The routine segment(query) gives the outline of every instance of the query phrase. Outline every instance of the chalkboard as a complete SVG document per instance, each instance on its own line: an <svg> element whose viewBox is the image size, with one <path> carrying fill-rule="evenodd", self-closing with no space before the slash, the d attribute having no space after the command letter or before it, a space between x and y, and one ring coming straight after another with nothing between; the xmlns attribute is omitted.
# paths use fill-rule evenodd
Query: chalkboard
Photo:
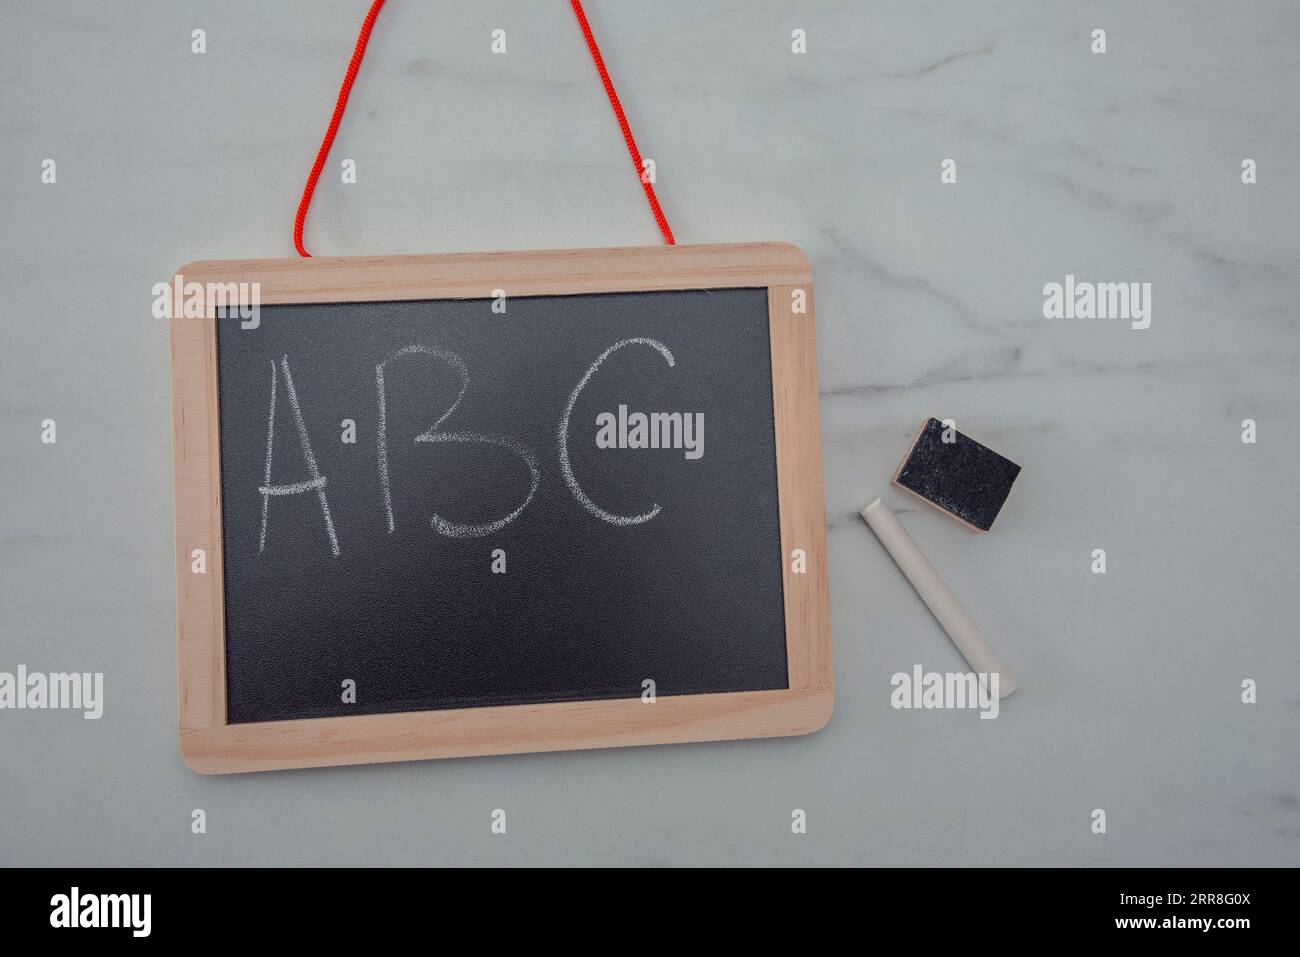
<svg viewBox="0 0 1300 957"><path fill-rule="evenodd" d="M207 772L806 733L828 720L833 699L810 268L801 252L782 244L458 255L190 263L172 281L186 308L171 322L181 751L192 768Z"/></svg>
<svg viewBox="0 0 1300 957"><path fill-rule="evenodd" d="M217 322L228 713L230 722L641 696L647 678L662 696L786 688L787 674L766 289L751 288L509 298L494 313L492 299L265 306L256 330L231 317ZM355 682L355 702L341 702L343 680Z"/></svg>

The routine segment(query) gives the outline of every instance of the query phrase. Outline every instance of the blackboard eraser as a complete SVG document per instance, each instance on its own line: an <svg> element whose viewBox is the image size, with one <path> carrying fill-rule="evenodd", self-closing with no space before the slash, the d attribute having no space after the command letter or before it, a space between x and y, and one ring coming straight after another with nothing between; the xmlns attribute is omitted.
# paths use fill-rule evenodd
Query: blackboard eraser
<svg viewBox="0 0 1300 957"><path fill-rule="evenodd" d="M1019 465L932 416L924 422L903 457L891 483L977 531L988 531L1001 510L1021 469Z"/></svg>

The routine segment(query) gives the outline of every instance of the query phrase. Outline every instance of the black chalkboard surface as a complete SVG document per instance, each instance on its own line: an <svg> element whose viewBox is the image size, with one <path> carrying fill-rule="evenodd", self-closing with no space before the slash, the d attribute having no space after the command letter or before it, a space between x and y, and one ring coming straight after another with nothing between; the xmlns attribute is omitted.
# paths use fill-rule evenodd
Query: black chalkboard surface
<svg viewBox="0 0 1300 957"><path fill-rule="evenodd" d="M735 288L521 297L505 300L434 300L262 306L256 329L222 317L216 321L227 721L232 723L641 696L648 678L659 697L788 687L767 289ZM355 702L343 701L347 681L355 682Z"/></svg>

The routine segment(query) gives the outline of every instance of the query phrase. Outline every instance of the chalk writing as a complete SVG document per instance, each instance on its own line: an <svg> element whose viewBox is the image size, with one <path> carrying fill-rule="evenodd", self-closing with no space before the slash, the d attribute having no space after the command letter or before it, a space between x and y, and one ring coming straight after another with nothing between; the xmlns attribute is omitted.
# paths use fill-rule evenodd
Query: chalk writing
<svg viewBox="0 0 1300 957"><path fill-rule="evenodd" d="M483 537L498 531L523 514L540 487L541 471L535 452L513 436L474 430L444 431L439 428L456 410L467 393L470 376L468 366L459 355L416 343L404 347L374 366L378 413L376 445L379 482L388 534L396 530L388 452L388 402L386 372L397 360L422 359L444 363L457 375L458 389L456 396L429 428L414 437L414 443L433 444L485 445L505 449L522 461L529 471L530 486L522 502L508 514L488 522L455 522L434 512L429 523L438 534L453 538ZM269 507L272 497L316 492L333 555L341 554L325 491L326 479L316 463L286 355L277 363L273 361L263 484L258 489L263 499L258 553L265 551L269 526ZM627 346L640 345L657 351L671 369L676 364L672 352L660 341L645 337L624 338L608 348L589 366L569 396L557 429L559 466L566 485L583 510L604 522L623 527L647 523L661 511L658 503L640 514L618 514L601 507L586 494L574 471L569 452L569 434L573 411L585 387L610 355ZM655 448L685 448L688 460L703 455L703 414L655 413L650 417L633 413L654 426L653 434L644 440L597 441L598 447ZM282 375L309 477L299 482L280 484L271 483L278 382ZM597 423L607 430L612 427L598 416ZM626 416L626 406L620 406L620 417ZM628 435L625 422L619 434Z"/></svg>
<svg viewBox="0 0 1300 957"><path fill-rule="evenodd" d="M634 337L617 342L600 355L587 370L572 392L559 423L558 434L558 446L561 471L567 485L577 501L592 515L617 526L630 526L650 521L660 512L660 505L656 502L650 511L637 515L620 515L605 510L588 497L575 476L570 459L568 447L568 435L572 413L579 397L590 380L607 358L620 349L630 345L643 345L654 349L662 355L670 368L676 364L672 354L663 343L647 337Z"/></svg>
<svg viewBox="0 0 1300 957"><path fill-rule="evenodd" d="M313 452L300 405L289 368L287 356L282 356L279 363L285 379L285 385L303 456L311 477L303 482L278 485L271 485L274 431L277 393L277 367L275 361L271 363L272 374L268 421L264 481L258 491L263 496L259 553L265 550L269 518L269 504L272 496L284 496L316 491L320 505L332 553L336 557L341 554L325 491L326 478L320 472Z"/></svg>
<svg viewBox="0 0 1300 957"><path fill-rule="evenodd" d="M438 426L451 416L466 394L469 380L468 367L460 357L452 353L418 345L402 347L394 356L376 365L376 383L379 407L379 421L377 445L380 479L389 534L395 530L388 465L386 434L387 403L385 392L384 367L393 360L409 356L419 356L442 361L456 371L460 381L459 392L448 408L426 431L415 437L416 443L448 443L483 444L507 449L523 460L530 472L530 488L522 504L503 518L483 523L461 523L453 522L435 513L431 518L431 525L441 535L456 538L481 537L500 530L520 515L531 501L540 483L540 471L534 453L511 436L471 431L446 432L438 430Z"/></svg>
<svg viewBox="0 0 1300 957"><path fill-rule="evenodd" d="M460 381L459 392L447 411L432 424L434 429L451 415L465 395L468 385L468 368L460 357L453 354L418 345L407 345L388 359L376 364L375 372L378 401L378 426L377 443L378 465L388 532L393 533L395 529L388 464L386 435L387 431L387 408L384 371L386 366L398 359L411 356L420 356L441 360L451 366L458 374Z"/></svg>

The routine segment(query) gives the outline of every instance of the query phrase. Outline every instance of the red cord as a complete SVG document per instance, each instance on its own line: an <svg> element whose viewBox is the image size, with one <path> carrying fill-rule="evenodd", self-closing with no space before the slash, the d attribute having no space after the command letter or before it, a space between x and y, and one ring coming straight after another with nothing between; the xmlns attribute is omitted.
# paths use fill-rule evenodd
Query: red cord
<svg viewBox="0 0 1300 957"><path fill-rule="evenodd" d="M295 218L294 231L294 244L300 256L310 258L310 254L305 250L302 237L307 212L321 172L331 147L345 109L353 83L364 55L375 20L386 0L374 0L364 20L336 102L333 114L305 186Z"/></svg>
<svg viewBox="0 0 1300 957"><path fill-rule="evenodd" d="M386 0L374 0L364 20L336 102L333 114L305 186L295 218L293 243L300 256L310 258L302 239L306 217L319 177L332 146L376 18ZM667 244L674 245L675 240L651 184L644 179L642 158L582 7L581 0L571 0L572 7L616 117L654 217Z"/></svg>
<svg viewBox="0 0 1300 957"><path fill-rule="evenodd" d="M571 0L572 7L623 135L638 177L642 184L649 205L666 244L675 245L675 239L658 201L652 184L646 180L643 174L643 162L624 112L583 9L581 0Z"/></svg>

